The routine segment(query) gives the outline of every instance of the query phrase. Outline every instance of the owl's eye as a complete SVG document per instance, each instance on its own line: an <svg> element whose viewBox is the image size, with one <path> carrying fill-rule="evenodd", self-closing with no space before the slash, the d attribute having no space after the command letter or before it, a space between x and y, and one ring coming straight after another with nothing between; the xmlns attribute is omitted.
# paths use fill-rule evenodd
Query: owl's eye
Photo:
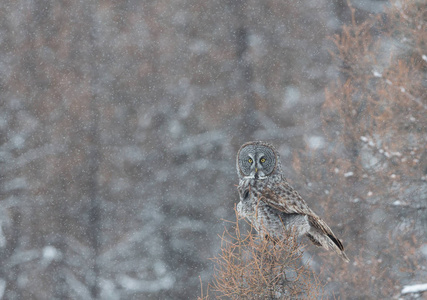
<svg viewBox="0 0 427 300"><path fill-rule="evenodd" d="M265 158L261 158L260 162L263 163L267 160Z"/></svg>
<svg viewBox="0 0 427 300"><path fill-rule="evenodd" d="M249 157L248 162L252 164L253 160L250 158Z"/></svg>

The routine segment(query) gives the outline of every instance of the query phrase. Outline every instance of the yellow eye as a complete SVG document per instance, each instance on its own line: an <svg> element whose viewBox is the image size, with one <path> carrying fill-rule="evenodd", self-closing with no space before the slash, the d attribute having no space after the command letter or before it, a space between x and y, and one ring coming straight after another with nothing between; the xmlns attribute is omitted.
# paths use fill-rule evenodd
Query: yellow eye
<svg viewBox="0 0 427 300"><path fill-rule="evenodd" d="M261 158L260 162L263 163L267 160L265 158Z"/></svg>
<svg viewBox="0 0 427 300"><path fill-rule="evenodd" d="M253 161L250 157L248 160L249 163L252 163Z"/></svg>

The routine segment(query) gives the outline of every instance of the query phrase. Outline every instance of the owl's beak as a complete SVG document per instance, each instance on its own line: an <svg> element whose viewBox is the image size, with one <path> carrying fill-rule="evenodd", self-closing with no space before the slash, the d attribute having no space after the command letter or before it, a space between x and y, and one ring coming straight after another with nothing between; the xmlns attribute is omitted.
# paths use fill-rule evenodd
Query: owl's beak
<svg viewBox="0 0 427 300"><path fill-rule="evenodd" d="M255 171L254 176L255 179L258 179L259 175L258 177L258 169L259 168L255 167Z"/></svg>
<svg viewBox="0 0 427 300"><path fill-rule="evenodd" d="M256 179L265 179L266 177L263 171L264 170L260 170L260 172L256 166L254 169L255 173L254 171L253 176Z"/></svg>
<svg viewBox="0 0 427 300"><path fill-rule="evenodd" d="M262 179L267 178L264 175L263 171L258 169L257 167L254 167L251 172L249 176L246 177L249 178Z"/></svg>

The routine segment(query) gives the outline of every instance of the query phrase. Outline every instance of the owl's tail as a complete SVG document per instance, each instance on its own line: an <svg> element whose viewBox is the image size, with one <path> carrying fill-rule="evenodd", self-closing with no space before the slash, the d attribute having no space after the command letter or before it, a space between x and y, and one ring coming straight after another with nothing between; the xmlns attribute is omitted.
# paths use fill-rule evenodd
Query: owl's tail
<svg viewBox="0 0 427 300"><path fill-rule="evenodd" d="M327 250L331 249L339 255L345 262L349 262L349 259L345 253L344 248L340 240L337 238L335 236L329 227L320 219L314 220L309 218L309 222L311 226L309 231L305 235L317 246L325 248Z"/></svg>

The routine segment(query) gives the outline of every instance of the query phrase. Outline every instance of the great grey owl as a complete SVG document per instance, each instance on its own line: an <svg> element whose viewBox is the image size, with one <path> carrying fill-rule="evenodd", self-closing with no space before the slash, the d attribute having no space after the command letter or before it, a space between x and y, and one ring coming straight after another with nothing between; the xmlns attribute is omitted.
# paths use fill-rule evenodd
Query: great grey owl
<svg viewBox="0 0 427 300"><path fill-rule="evenodd" d="M317 246L333 250L346 262L350 261L345 253L342 243L334 234L327 224L312 211L296 190L291 187L282 173L280 158L278 153L272 145L264 142L248 142L241 146L237 154L236 167L240 182L238 188L240 199L237 208L239 215L248 219L258 232L263 235L267 235L278 239L285 234L285 230L294 230L298 236L305 235Z"/></svg>

